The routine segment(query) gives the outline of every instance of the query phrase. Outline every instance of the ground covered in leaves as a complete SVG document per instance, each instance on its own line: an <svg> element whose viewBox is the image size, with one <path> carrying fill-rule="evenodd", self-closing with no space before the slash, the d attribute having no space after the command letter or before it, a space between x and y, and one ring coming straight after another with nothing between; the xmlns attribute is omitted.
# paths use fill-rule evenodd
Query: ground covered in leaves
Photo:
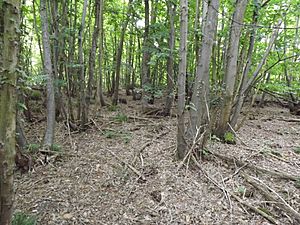
<svg viewBox="0 0 300 225"><path fill-rule="evenodd" d="M276 224L298 224L293 214L281 209L280 204L300 212L300 181L274 175L248 166L252 165L272 171L287 174L293 177L300 177L300 123L286 109L275 106L268 106L264 108L250 108L243 126L237 133L237 145L222 144L215 136L209 141L204 158L200 161L201 169L194 165L178 167L182 164L175 160L176 136L176 117L160 118L147 117L138 113L139 106L135 101L117 108L106 107L94 114L87 130L83 132L69 132L63 123L57 124L56 141L63 147L58 153L49 156L45 165L43 154L37 154L36 163L31 173L25 174L17 172L15 181L16 187L15 212L20 211L37 216L38 224L51 224L55 225L74 224L215 224L271 224L273 223L241 202L243 202L256 208L273 218ZM41 141L45 125L43 121L26 125L27 138L33 143ZM284 203L270 200L255 187L247 181L249 177L264 187L272 188L268 191L273 196L284 199ZM226 157L222 159L209 153L210 151ZM238 162L248 162L242 166ZM238 196L240 202L232 196ZM236 161L227 160L234 157Z"/></svg>

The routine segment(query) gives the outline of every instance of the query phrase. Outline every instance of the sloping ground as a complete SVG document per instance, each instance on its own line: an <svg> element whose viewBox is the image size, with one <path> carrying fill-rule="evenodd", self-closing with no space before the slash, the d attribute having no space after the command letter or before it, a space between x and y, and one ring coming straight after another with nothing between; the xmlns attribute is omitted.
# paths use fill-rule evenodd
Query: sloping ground
<svg viewBox="0 0 300 225"><path fill-rule="evenodd" d="M247 174L257 178L280 194L292 208L300 212L300 191L292 180L282 180L268 174L236 166L218 158L210 156L201 162L202 170L206 172L209 178L196 167L178 169L179 162L175 160L176 118L144 118L135 114L136 105L123 105L119 111L130 116L127 122L121 123L114 120L118 112L110 112L105 109L94 116L94 121L86 132L69 134L63 124L59 124L56 141L63 144L63 155L50 159L48 165L36 165L33 172L24 175L16 174L16 211L21 211L36 215L40 224L186 224L270 224L269 221L235 200L227 192L234 193L246 202L260 209L275 218L278 224L293 224L294 218L277 207L240 176L239 172L243 171ZM245 160L270 170L283 172L300 177L300 155L295 153L294 149L300 146L300 123L283 121L293 117L284 109L273 107L267 107L263 109L252 109L244 125L238 133L240 140L236 145L223 144L212 140L208 146L209 150L241 160ZM27 128L28 138L33 141L42 139L42 128L44 124L40 123ZM216 181L220 188L216 187L209 179Z"/></svg>

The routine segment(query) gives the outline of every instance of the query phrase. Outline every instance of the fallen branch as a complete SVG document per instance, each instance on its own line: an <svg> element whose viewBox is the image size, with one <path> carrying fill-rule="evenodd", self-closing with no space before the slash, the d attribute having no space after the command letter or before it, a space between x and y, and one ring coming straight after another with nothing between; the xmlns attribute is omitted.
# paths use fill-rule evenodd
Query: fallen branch
<svg viewBox="0 0 300 225"><path fill-rule="evenodd" d="M143 176L141 172L140 172L134 167L125 161L118 157L115 153L108 149L107 150L108 152L117 159L117 160L125 165L132 170L135 174L139 176L139 178L140 178L145 181L146 180L144 176Z"/></svg>
<svg viewBox="0 0 300 225"><path fill-rule="evenodd" d="M289 122L299 122L300 124L300 119L294 118L279 118L277 119L282 121Z"/></svg>
<svg viewBox="0 0 300 225"><path fill-rule="evenodd" d="M209 181L218 188L225 193L226 193L225 196L230 196L237 200L239 203L247 207L256 213L257 213L268 220L269 221L274 224L279 225L280 223L271 216L269 215L263 211L255 207L244 201L236 195L234 193L230 192L219 185L217 181L216 181L212 178L204 171L199 163L193 155L192 158L192 159L195 164Z"/></svg>
<svg viewBox="0 0 300 225"><path fill-rule="evenodd" d="M247 168L260 171L260 172L267 173L273 176L275 176L282 179L291 180L295 181L299 180L299 177L281 172L272 171L265 168L254 165L249 162L244 162L244 161L229 157L229 156L222 155L218 153L212 152L210 151L211 154L231 164L236 165L240 167L246 165Z"/></svg>
<svg viewBox="0 0 300 225"><path fill-rule="evenodd" d="M289 215L299 222L300 222L300 213L298 212L290 205L275 191L269 187L261 181L255 178L249 176L244 173L241 173L241 176L249 183L254 187L260 191L265 197L271 201L277 202L276 205L278 207L284 211Z"/></svg>

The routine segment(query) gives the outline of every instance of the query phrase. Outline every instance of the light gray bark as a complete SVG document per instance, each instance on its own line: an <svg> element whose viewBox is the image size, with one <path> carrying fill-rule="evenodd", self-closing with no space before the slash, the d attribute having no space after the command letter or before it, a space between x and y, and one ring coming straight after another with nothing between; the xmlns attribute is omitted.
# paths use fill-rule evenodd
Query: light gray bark
<svg viewBox="0 0 300 225"><path fill-rule="evenodd" d="M218 126L217 130L217 134L222 137L226 132L228 127L227 122L228 124L230 118L232 106L235 84L237 73L237 66L238 58L239 44L243 23L245 11L248 1L249 0L236 0L236 6L235 11L233 15L232 20L228 45L226 60L225 74L224 81L224 89L222 109Z"/></svg>
<svg viewBox="0 0 300 225"><path fill-rule="evenodd" d="M197 140L203 132L207 133L208 131L210 119L209 112L209 86L210 66L212 53L212 49L215 38L215 35L217 27L217 17L218 19L217 11L219 7L219 0L211 0L207 7L207 12L202 24L202 43L199 56L198 64L196 70L196 75L191 103L190 116L190 121L187 133L188 133L189 144L194 140ZM199 143L202 148L205 143L205 138L203 138ZM206 137L204 134L203 137Z"/></svg>
<svg viewBox="0 0 300 225"><path fill-rule="evenodd" d="M187 47L188 25L188 0L180 0L180 47L179 51L180 55L179 62L178 88L178 97L177 120L177 155L179 159L183 159L185 157L187 146L185 139L185 126L184 121L185 99L185 86L186 80L187 58Z"/></svg>
<svg viewBox="0 0 300 225"><path fill-rule="evenodd" d="M46 130L44 138L44 147L50 148L53 144L54 139L55 119L55 94L54 81L54 77L52 69L51 50L49 34L48 16L47 11L47 7L46 0L40 0L40 13L42 29L42 40L43 48L44 68L44 72L47 78L47 121Z"/></svg>

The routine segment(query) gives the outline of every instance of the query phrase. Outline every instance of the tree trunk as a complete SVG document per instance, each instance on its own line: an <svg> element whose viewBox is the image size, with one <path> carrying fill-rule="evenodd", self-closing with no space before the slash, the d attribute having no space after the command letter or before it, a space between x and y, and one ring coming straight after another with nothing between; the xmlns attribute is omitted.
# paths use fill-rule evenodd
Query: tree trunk
<svg viewBox="0 0 300 225"><path fill-rule="evenodd" d="M79 48L78 53L80 69L79 74L79 95L80 99L79 100L78 117L80 120L81 127L84 127L88 120L87 110L86 103L85 81L85 68L83 56L83 35L85 28L86 12L87 10L88 0L84 0L83 10L81 24L79 32L78 42Z"/></svg>
<svg viewBox="0 0 300 225"><path fill-rule="evenodd" d="M234 14L233 14L229 40L227 53L226 60L225 74L224 81L224 89L223 98L222 109L218 126L217 131L217 136L223 137L226 132L228 127L227 123L229 122L231 113L235 84L237 72L237 62L238 58L239 42L243 25L242 26L246 7L249 0L237 0Z"/></svg>
<svg viewBox="0 0 300 225"><path fill-rule="evenodd" d="M149 0L144 0L145 6L145 24L144 33L143 48L142 67L142 73L141 77L143 92L142 106L144 111L148 104L148 100L150 99L149 92L148 94L147 88L149 88L150 84L150 69L149 64L150 58L149 45L150 47L149 32Z"/></svg>
<svg viewBox="0 0 300 225"><path fill-rule="evenodd" d="M16 90L18 54L19 48L19 35L18 35L20 23L20 1L16 0L0 1L0 82L0 159L0 225L10 225L13 211L13 200L14 196L13 183L14 165L16 150L15 152L16 140L15 136L16 134L16 111L17 95Z"/></svg>
<svg viewBox="0 0 300 225"><path fill-rule="evenodd" d="M93 94L92 88L93 90L94 76L95 66L96 56L97 44L99 33L101 20L100 17L100 9L101 5L100 1L96 1L95 4L95 21L93 34L92 39L92 46L90 51L89 60L89 72L88 85L87 102L87 109L88 107L89 109L90 101L93 95L92 92ZM88 109L87 110L88 113Z"/></svg>
<svg viewBox="0 0 300 225"><path fill-rule="evenodd" d="M170 50L167 61L167 84L166 101L164 109L164 115L169 117L171 110L174 97L173 91L175 83L174 82L174 58L173 53L174 55L175 37L175 33L174 18L176 10L176 5L172 2L168 2L169 26L170 24L169 38L168 42L169 46L169 50Z"/></svg>
<svg viewBox="0 0 300 225"><path fill-rule="evenodd" d="M100 22L100 28L99 33L100 31L99 45L98 60L99 66L99 70L98 68L99 74L97 84L97 94L96 96L98 105L100 102L101 106L105 106L106 104L104 100L103 91L103 53L104 55L103 46L104 35L103 26L103 12L104 4L103 0L100 0L100 13L99 11L100 17L99 16Z"/></svg>
<svg viewBox="0 0 300 225"><path fill-rule="evenodd" d="M199 57L198 64L196 70L196 77L194 85L192 98L191 102L190 117L190 121L187 133L188 142L192 145L195 140L199 140L200 148L203 148L206 141L207 134L209 133L209 124L210 120L209 109L209 86L210 66L212 53L212 49L215 38L215 35L217 27L217 13L219 6L219 0L211 0L208 5L207 12L202 24L202 43L199 56L195 57ZM201 140L198 139L202 136Z"/></svg>
<svg viewBox="0 0 300 225"><path fill-rule="evenodd" d="M122 27L120 40L119 41L119 45L117 50L116 61L115 81L115 86L114 90L113 101L112 100L113 105L117 105L119 96L119 89L120 77L121 63L123 50L123 46L124 42L125 34L130 18L131 8L132 0L129 0L127 8L126 18L125 19Z"/></svg>
<svg viewBox="0 0 300 225"><path fill-rule="evenodd" d="M53 144L54 137L55 121L55 97L54 78L52 69L51 50L49 34L49 27L48 22L47 7L46 0L40 0L40 13L42 28L43 55L44 61L44 72L47 77L47 121L46 130L44 138L44 147L50 148Z"/></svg>
<svg viewBox="0 0 300 225"><path fill-rule="evenodd" d="M179 64L178 87L178 97L177 120L177 158L182 159L185 157L187 149L187 144L185 140L185 126L184 122L185 98L186 73L187 67L187 47L188 25L188 0L180 0L180 35Z"/></svg>

